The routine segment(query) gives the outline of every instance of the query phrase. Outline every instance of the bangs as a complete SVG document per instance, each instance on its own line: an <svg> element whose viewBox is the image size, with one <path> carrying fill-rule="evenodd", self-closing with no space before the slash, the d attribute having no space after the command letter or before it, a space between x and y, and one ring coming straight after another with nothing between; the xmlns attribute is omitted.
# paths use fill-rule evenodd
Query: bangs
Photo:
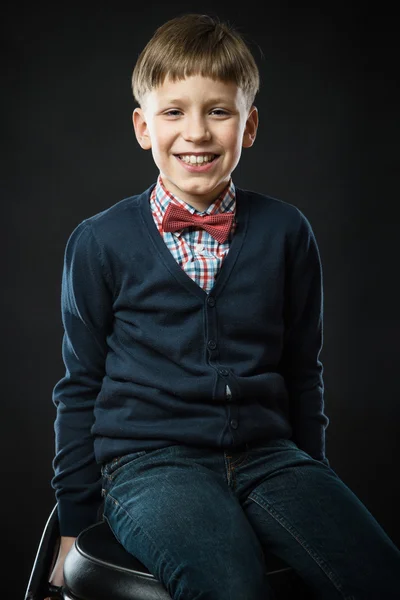
<svg viewBox="0 0 400 600"><path fill-rule="evenodd" d="M135 99L142 105L145 94L163 84L167 76L173 81L182 80L188 77L198 75L225 82L232 82L242 89L246 97L247 103L250 107L259 88L259 72L253 56L242 38L226 24L216 23L205 16L187 15L183 18L174 19L158 29L139 57L132 74L132 88Z"/></svg>
<svg viewBox="0 0 400 600"><path fill-rule="evenodd" d="M200 55L196 52L190 55L177 52L175 56L171 55L162 57L154 63L152 68L148 74L149 85L147 87L146 92L162 84L167 76L173 81L183 80L188 77L198 75L225 82L233 82L247 93L251 87L251 80L246 72L246 65L240 65L236 58L234 62L231 57L225 53L217 55L214 53L204 53Z"/></svg>

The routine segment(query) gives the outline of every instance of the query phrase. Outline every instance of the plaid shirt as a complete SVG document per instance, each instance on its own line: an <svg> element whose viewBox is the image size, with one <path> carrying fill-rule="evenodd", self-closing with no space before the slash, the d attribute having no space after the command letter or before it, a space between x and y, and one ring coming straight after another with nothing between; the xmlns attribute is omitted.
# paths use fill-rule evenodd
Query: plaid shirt
<svg viewBox="0 0 400 600"><path fill-rule="evenodd" d="M231 179L229 185L215 201L208 207L206 211L200 212L188 204L167 191L159 174L157 181L150 198L151 209L155 223L166 245L179 265L194 281L208 293L213 286L215 278L221 267L223 261L229 250L236 226L234 220L228 239L223 244L219 243L205 230L192 227L188 227L178 232L164 232L162 228L162 220L166 209L171 201L181 206L193 214L206 215L227 212L235 212L236 202L234 185Z"/></svg>

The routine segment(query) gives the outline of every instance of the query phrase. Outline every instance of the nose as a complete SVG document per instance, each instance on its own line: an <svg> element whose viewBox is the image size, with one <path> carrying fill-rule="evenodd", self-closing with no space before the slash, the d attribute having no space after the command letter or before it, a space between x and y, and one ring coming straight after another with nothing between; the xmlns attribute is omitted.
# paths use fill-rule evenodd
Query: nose
<svg viewBox="0 0 400 600"><path fill-rule="evenodd" d="M190 141L196 143L209 140L211 136L211 134L208 128L206 120L202 117L198 116L195 117L188 117L185 121L185 126L183 132L183 136L185 140Z"/></svg>

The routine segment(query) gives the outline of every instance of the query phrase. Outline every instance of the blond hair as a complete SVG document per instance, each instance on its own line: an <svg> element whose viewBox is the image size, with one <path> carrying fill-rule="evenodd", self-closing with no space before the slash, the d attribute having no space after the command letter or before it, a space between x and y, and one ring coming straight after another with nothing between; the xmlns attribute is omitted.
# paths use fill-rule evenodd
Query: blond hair
<svg viewBox="0 0 400 600"><path fill-rule="evenodd" d="M233 82L243 90L249 109L259 89L259 72L254 58L243 37L228 23L220 22L218 18L200 14L187 14L168 21L158 28L139 56L132 74L132 89L135 100L142 106L146 94L163 83L166 76L170 77L172 81L180 80L193 75L199 75L226 82Z"/></svg>

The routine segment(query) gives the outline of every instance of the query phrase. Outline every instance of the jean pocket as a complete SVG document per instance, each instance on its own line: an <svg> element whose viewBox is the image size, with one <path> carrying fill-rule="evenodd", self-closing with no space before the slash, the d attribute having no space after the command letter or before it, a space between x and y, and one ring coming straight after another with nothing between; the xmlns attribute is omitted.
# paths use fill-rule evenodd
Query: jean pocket
<svg viewBox="0 0 400 600"><path fill-rule="evenodd" d="M117 457L106 463L102 467L102 476L107 479L112 480L120 471L125 465L129 464L147 454L149 451L144 450L135 452L126 455Z"/></svg>

